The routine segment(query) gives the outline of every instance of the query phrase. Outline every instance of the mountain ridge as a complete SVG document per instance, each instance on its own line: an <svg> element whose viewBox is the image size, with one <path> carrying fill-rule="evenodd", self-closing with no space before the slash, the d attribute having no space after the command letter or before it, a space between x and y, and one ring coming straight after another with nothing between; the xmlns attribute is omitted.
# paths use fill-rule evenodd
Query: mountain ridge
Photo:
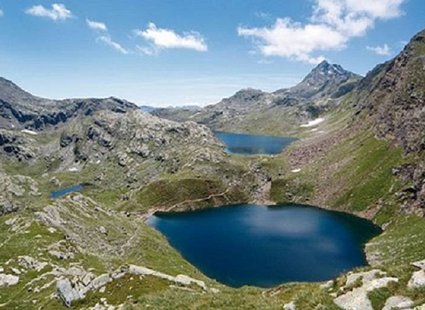
<svg viewBox="0 0 425 310"><path fill-rule="evenodd" d="M35 96L24 90L11 81L0 77L0 128L9 129L18 128L25 129L42 130L50 127L59 126L80 115L88 115L101 110L109 110L120 113L138 109L137 105L124 100L112 97L100 99L95 98L79 99L67 99L59 100L47 99Z"/></svg>
<svg viewBox="0 0 425 310"><path fill-rule="evenodd" d="M334 107L344 95L354 89L361 76L343 69L340 65L330 63L324 61L315 67L295 86L284 89L279 89L273 92L265 92L261 90L250 88L241 89L233 95L215 104L206 106L199 111L182 113L179 109L156 109L152 113L157 116L179 121L192 120L210 127L215 130L225 131L254 132L256 128L262 128L261 122L265 121L260 115L267 115L268 120L277 126L277 130L269 129L261 133L270 134L275 134L280 131L280 134L295 134L298 125L310 119L318 117L322 113ZM287 122L294 124L296 126L286 126L279 123L279 118L283 118Z"/></svg>

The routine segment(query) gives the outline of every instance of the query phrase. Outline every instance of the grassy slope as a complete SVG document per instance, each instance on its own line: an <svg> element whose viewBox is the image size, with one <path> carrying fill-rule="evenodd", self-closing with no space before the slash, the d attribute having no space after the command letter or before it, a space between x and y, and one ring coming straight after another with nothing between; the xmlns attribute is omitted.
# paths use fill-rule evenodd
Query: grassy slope
<svg viewBox="0 0 425 310"><path fill-rule="evenodd" d="M309 202L351 212L361 212L379 203L384 206L373 218L378 224L390 223L385 233L373 240L366 250L370 253L380 253L381 268L402 279L401 284L370 294L374 304L381 305L388 295L397 293L410 296L419 302L421 298L421 291L406 291L405 284L413 270L409 265L410 261L424 259L425 221L414 216L398 216L398 207L392 199L393 195L402 184L390 173L393 166L416 159L404 157L400 149L374 137L369 132L350 136L327 151L326 155L305 165L299 173L292 173L286 155L263 159L259 165L273 176L271 197L276 201L290 201ZM158 309L177 308L213 308L221 309L248 308L281 309L283 304L293 300L302 309L311 309L320 304L327 309L336 309L327 293L321 290L318 284L305 284L287 285L269 290L250 288L233 289L221 285L207 278L187 262L170 246L165 238L144 224L139 222L137 242L127 256L105 261L93 255L79 255L72 261L54 262L65 267L76 261L86 268L94 268L99 272L127 263L145 265L170 274L184 273L206 281L222 291L217 294L186 291L170 287L163 281L150 278L138 279L124 278L109 284L106 293L93 293L75 307L92 306L102 297L115 304L124 302L130 292L135 310L148 305ZM198 179L191 173L182 172L178 175L163 175L161 179L143 188L136 194L138 211L143 211L153 206L172 205L188 199L197 199L226 190L213 179ZM61 233L50 234L46 228L34 222L20 233L12 233L4 222L15 215L0 218L1 244L0 266L5 266L5 262L18 255L27 254L43 259L52 260L45 252L37 253L49 244L66 239ZM30 202L31 208L20 214L24 222L33 219L33 212L51 203L47 193L56 188L47 180L56 175L66 186L92 179L98 168L90 167L81 174L70 173L50 174L48 178L38 177L49 167L9 165L3 163L3 169L11 174L21 173L38 179L42 196L37 199L23 197L24 202ZM23 275L21 284L1 290L0 303L9 302L13 296L14 304L7 305L23 309L32 309L44 304L46 309L57 309L60 303L48 297L54 292L54 285L41 293L32 292L23 286L24 280L36 277L36 272ZM113 208L122 204L119 197L127 190L117 189L108 190L92 187L83 192L105 206ZM86 221L84 225L95 230L100 221L105 225L115 223L116 217ZM341 117L330 116L330 131L340 127ZM126 221L120 218L119 223L129 228L135 227L131 220ZM236 190L230 200L243 199ZM115 167L103 167L110 170L107 175L114 175ZM245 159L234 157L242 165L248 164ZM47 284L52 278L43 280L40 284ZM180 197L174 197L176 192L182 193ZM32 300L37 300L37 304L32 305ZM135 205L127 205L131 210ZM17 266L15 261L10 266Z"/></svg>

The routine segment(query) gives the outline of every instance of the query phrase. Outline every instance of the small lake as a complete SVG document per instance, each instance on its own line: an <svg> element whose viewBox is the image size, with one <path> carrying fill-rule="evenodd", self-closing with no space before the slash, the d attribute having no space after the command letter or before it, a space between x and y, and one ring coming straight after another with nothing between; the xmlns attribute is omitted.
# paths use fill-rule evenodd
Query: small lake
<svg viewBox="0 0 425 310"><path fill-rule="evenodd" d="M64 188L53 192L51 192L50 196L52 199L56 199L71 193L76 192L80 192L83 190L84 186L83 184L79 184Z"/></svg>
<svg viewBox="0 0 425 310"><path fill-rule="evenodd" d="M263 287L271 287L282 283L296 281L322 281L330 279L355 267L367 265L364 252L364 244L369 240L381 232L380 228L369 221L347 214L324 210L308 206L292 204L268 207L249 205L236 205L181 213L159 214L149 217L148 224L163 233L172 245L191 263L208 276L230 286L237 287L248 285Z"/></svg>
<svg viewBox="0 0 425 310"><path fill-rule="evenodd" d="M215 132L216 137L223 142L226 146L226 152L231 154L250 155L275 155L281 153L281 151L296 139L288 137L269 136L265 136L245 134L241 134L222 132Z"/></svg>

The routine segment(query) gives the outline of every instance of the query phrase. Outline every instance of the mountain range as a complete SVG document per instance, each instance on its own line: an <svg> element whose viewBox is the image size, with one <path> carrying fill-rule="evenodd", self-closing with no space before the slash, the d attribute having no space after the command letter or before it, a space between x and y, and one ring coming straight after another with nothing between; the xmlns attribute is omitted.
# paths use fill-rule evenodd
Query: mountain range
<svg viewBox="0 0 425 310"><path fill-rule="evenodd" d="M342 97L353 89L362 77L344 69L340 65L332 64L324 61L317 66L299 83L293 87L286 89L281 89L270 93L254 89L244 89L239 91L232 96L224 99L216 104L208 106L200 110L191 111L186 109L156 109L151 113L157 116L178 121L192 120L205 125L215 130L226 131L252 132L259 133L268 134L284 134L291 135L295 134L300 124L310 119L315 118L338 105Z"/></svg>
<svg viewBox="0 0 425 310"><path fill-rule="evenodd" d="M0 286L0 305L10 309L58 309L68 307L85 309L198 308L240 309L393 309L403 304L410 309L423 309L425 281L425 64L425 31L417 33L395 59L377 66L364 77L345 70L339 65L322 62L294 87L268 92L252 89L244 89L216 104L201 108L168 108L145 112L133 103L118 98L49 100L31 95L7 79L0 79ZM172 247L164 237L144 222L154 212L175 212L238 203L302 203L353 214L369 219L385 231L364 246L369 265L343 274L326 283L291 283L268 289L253 287L231 288L207 277L194 267ZM214 135L215 130L261 134L287 135L299 138L279 155L246 157L227 154L224 145ZM82 191L53 199L51 193L80 185Z"/></svg>

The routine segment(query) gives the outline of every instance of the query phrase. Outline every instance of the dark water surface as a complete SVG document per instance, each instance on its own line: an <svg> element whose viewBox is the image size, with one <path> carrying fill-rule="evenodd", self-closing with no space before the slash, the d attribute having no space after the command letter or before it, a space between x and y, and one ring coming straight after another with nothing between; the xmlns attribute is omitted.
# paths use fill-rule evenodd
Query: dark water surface
<svg viewBox="0 0 425 310"><path fill-rule="evenodd" d="M285 282L298 281L320 281L330 279L345 271L367 264L363 249L366 242L381 232L380 228L369 221L351 215L300 205L286 205L267 207L248 205L236 205L190 212L154 215L148 220L149 224L164 234L172 245L189 261L208 276L228 285L236 287L244 285L253 285L263 287L271 287Z"/></svg>
<svg viewBox="0 0 425 310"><path fill-rule="evenodd" d="M231 154L250 155L275 155L281 153L283 149L295 140L294 138L286 137L268 136L264 136L245 134L239 134L223 132L215 132L215 135L227 146L226 151Z"/></svg>

